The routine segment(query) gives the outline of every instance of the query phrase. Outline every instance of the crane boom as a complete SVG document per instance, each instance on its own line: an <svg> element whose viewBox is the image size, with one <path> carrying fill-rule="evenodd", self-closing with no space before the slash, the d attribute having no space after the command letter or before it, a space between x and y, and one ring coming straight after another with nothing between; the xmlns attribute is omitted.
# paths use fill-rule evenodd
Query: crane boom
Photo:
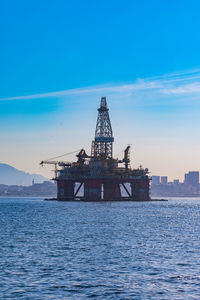
<svg viewBox="0 0 200 300"><path fill-rule="evenodd" d="M53 164L55 168L54 170L55 174L55 178L59 177L58 176L58 166L66 167L70 167L71 165L71 163L70 162L62 161L57 161L43 160L45 161L41 161L40 165L43 166L45 164Z"/></svg>
<svg viewBox="0 0 200 300"><path fill-rule="evenodd" d="M44 166L42 165L47 164L52 164L60 166L71 166L71 163L70 162L62 161L55 161L43 160L45 161L41 161L40 165Z"/></svg>

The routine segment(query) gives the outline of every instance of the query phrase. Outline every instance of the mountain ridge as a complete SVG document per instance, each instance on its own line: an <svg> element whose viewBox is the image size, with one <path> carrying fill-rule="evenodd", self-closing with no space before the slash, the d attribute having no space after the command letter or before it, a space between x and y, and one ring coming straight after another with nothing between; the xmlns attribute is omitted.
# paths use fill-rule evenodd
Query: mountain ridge
<svg viewBox="0 0 200 300"><path fill-rule="evenodd" d="M27 172L20 170L8 164L4 163L0 163L0 184L11 185L16 185L31 186L33 179L35 183L41 183L45 181L49 181L49 179L39 174L31 174Z"/></svg>

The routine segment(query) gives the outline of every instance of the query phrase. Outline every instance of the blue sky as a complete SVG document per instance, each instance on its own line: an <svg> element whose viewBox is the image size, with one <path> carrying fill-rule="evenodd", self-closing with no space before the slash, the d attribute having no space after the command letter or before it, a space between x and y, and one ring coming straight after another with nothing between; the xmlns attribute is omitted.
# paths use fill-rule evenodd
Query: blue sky
<svg viewBox="0 0 200 300"><path fill-rule="evenodd" d="M199 136L200 122L200 42L199 38L200 24L200 1L137 1L49 1L12 1L8 0L0 3L0 83L0 136L2 145L0 149L0 160L26 171L43 173L49 175L49 171L39 169L38 164L40 160L84 147L89 151L95 128L96 112L101 96L107 96L115 138L115 154L125 147L128 143L132 144L132 165L137 167L140 163L151 170L153 174L167 175L171 178L182 178L183 173L189 170L200 170L198 159L200 148Z"/></svg>

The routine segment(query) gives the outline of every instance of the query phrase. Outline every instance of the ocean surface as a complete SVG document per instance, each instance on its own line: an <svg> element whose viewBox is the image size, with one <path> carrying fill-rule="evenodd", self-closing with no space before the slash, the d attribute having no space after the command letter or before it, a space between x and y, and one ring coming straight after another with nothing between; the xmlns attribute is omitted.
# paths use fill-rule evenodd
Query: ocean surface
<svg viewBox="0 0 200 300"><path fill-rule="evenodd" d="M200 299L200 199L171 199L167 202L146 202L138 203L124 202L92 203L74 202L70 203L49 201L44 201L38 198L0 198L0 299L146 299Z"/></svg>

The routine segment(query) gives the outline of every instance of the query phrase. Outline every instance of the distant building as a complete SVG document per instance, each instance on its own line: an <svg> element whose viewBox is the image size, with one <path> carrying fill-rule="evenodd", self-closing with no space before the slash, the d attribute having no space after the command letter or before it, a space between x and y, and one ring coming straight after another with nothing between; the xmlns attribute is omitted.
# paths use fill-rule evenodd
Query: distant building
<svg viewBox="0 0 200 300"><path fill-rule="evenodd" d="M185 175L184 183L188 185L193 185L191 186L198 187L199 185L199 172L197 171L191 171L186 174Z"/></svg>
<svg viewBox="0 0 200 300"><path fill-rule="evenodd" d="M161 176L160 184L161 183L163 185L167 185L168 181L168 177L166 176Z"/></svg>
<svg viewBox="0 0 200 300"><path fill-rule="evenodd" d="M160 176L152 176L152 185L159 185L160 183Z"/></svg>
<svg viewBox="0 0 200 300"><path fill-rule="evenodd" d="M189 184L188 174L187 172L184 176L184 184Z"/></svg>
<svg viewBox="0 0 200 300"><path fill-rule="evenodd" d="M179 180L177 179L176 179L173 181L174 185L178 185L179 184Z"/></svg>

